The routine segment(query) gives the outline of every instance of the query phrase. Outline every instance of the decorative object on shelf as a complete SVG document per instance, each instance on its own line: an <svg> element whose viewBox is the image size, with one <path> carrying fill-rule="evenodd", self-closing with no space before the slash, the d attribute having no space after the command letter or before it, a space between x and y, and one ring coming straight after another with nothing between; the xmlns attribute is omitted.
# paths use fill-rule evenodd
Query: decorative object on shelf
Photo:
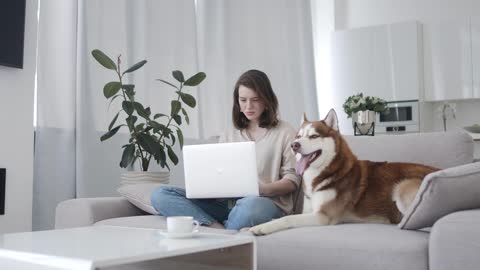
<svg viewBox="0 0 480 270"><path fill-rule="evenodd" d="M354 130L354 136L365 135L374 136L375 130L375 123L376 113L387 112L388 106L386 101L382 99L377 97L367 96L363 96L363 93L359 93L351 96L347 98L343 105L343 108L348 117L348 118L352 118L352 123Z"/></svg>
<svg viewBox="0 0 480 270"><path fill-rule="evenodd" d="M464 127L464 129L471 133L480 133L480 124L475 124L471 126Z"/></svg>
<svg viewBox="0 0 480 270"><path fill-rule="evenodd" d="M445 133L447 130L447 120L448 120L450 116L454 119L456 119L456 104L454 103L445 102L439 109L441 111L441 115L443 122L443 126Z"/></svg>
<svg viewBox="0 0 480 270"><path fill-rule="evenodd" d="M193 109L196 105L196 99L191 95L182 91L184 86L198 86L206 77L206 73L200 72L185 80L182 72L178 70L173 71L172 75L178 83L178 85L158 78L158 80L174 88L177 94L177 98L171 101L171 106L169 114L158 113L153 115L149 106L145 108L139 101L135 100L135 84L123 84L123 78L125 74L133 72L137 70L148 62L145 60L140 61L124 71L121 68L121 59L119 55L116 64L106 55L101 51L96 49L92 51L93 57L103 66L108 69L112 70L118 75L118 81L113 81L106 83L103 89L104 96L109 100L109 104L118 98L122 103L122 108L114 117L108 127L108 132L101 136L101 141L105 141L117 133L121 127L127 127L130 135L129 142L121 147L124 148L119 167L126 168L133 164L138 158L141 171L145 172L148 171L150 163L153 159L163 168L171 169L167 162L167 157L175 166L178 162L178 158L173 149L174 145L177 141L182 149L183 145L183 134L180 127L182 121L181 112L186 123L189 124L189 118L187 112L183 106L184 104ZM115 126L117 119L125 117L125 123ZM131 180L132 176L123 176L129 178L124 180ZM147 175L147 179L152 177Z"/></svg>
<svg viewBox="0 0 480 270"><path fill-rule="evenodd" d="M363 135L367 135L374 136L375 128L375 112L370 110L365 110L363 111L359 111L352 114L352 122L354 130L354 135L356 136ZM357 133L358 130L358 135Z"/></svg>

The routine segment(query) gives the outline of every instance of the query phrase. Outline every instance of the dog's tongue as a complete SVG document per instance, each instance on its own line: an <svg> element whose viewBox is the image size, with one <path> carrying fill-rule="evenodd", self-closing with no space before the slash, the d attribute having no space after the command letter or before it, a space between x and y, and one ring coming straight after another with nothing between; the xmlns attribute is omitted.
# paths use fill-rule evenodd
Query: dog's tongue
<svg viewBox="0 0 480 270"><path fill-rule="evenodd" d="M296 173L301 176L302 176L304 172L307 168L309 164L310 156L312 155L303 155L299 161L298 160L295 166L296 172Z"/></svg>

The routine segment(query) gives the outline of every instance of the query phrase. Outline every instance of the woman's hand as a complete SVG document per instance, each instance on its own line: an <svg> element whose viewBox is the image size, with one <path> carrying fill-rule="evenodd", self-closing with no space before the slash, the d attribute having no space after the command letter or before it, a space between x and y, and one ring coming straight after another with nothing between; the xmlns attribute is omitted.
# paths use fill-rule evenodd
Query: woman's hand
<svg viewBox="0 0 480 270"><path fill-rule="evenodd" d="M278 181L271 183L264 183L261 181L259 181L259 192L260 196L271 197L284 195L292 192L296 190L296 185L290 180L285 178Z"/></svg>
<svg viewBox="0 0 480 270"><path fill-rule="evenodd" d="M269 184L266 184L262 182L259 182L259 192L260 196L264 196L268 197L270 193Z"/></svg>

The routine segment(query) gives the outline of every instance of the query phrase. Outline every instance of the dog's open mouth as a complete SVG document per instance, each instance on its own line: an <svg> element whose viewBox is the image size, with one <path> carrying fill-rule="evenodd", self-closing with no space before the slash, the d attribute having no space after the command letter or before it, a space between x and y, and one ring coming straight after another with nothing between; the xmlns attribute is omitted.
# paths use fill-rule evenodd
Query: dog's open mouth
<svg viewBox="0 0 480 270"><path fill-rule="evenodd" d="M316 160L322 153L322 150L320 149L309 154L303 155L302 155L301 159L297 161L295 169L296 169L297 174L301 175L302 176L304 172L309 166L312 162Z"/></svg>

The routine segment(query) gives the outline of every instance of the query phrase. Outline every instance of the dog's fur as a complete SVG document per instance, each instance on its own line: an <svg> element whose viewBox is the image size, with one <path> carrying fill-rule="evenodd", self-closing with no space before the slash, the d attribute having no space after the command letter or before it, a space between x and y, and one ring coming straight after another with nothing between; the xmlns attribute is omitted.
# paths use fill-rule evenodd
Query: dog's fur
<svg viewBox="0 0 480 270"><path fill-rule="evenodd" d="M309 122L304 115L303 122L292 145L292 149L297 157L297 173L303 176L304 205L303 214L287 216L250 228L250 231L257 235L269 234L284 229L296 227L319 225L331 225L341 223L398 223L412 202L424 177L428 174L439 169L423 165L410 163L376 162L365 160L359 160L351 151L343 137L339 134L337 117L334 110L331 110L323 121Z"/></svg>

